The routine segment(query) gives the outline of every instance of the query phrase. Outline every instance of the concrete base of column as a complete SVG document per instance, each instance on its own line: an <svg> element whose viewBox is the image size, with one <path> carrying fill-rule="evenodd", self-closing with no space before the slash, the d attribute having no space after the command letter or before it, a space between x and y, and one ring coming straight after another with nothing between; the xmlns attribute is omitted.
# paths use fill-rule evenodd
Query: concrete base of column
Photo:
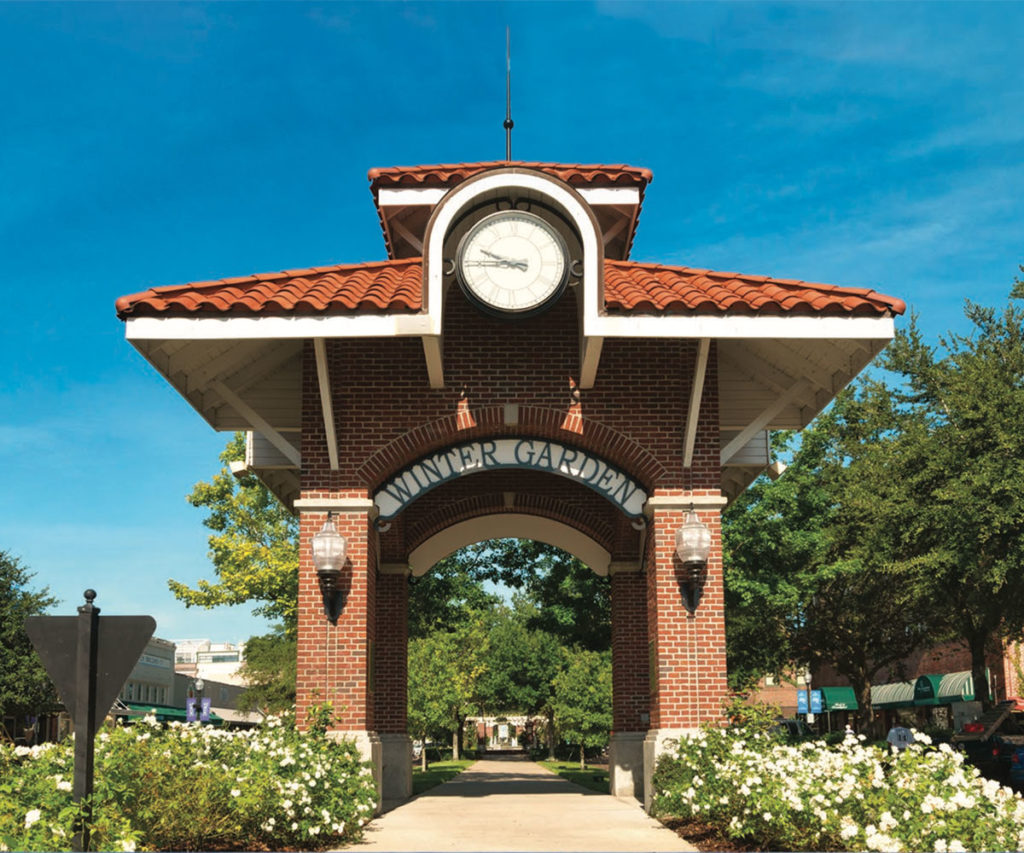
<svg viewBox="0 0 1024 853"><path fill-rule="evenodd" d="M676 728L672 729L653 729L648 731L643 742L643 781L644 809L650 814L653 800L653 778L655 766L659 756L674 749L675 744L682 736L699 731L694 728Z"/></svg>
<svg viewBox="0 0 1024 853"><path fill-rule="evenodd" d="M412 740L407 734L381 733L379 737L381 748L382 761L381 796L382 803L381 810L386 812L407 801L412 795Z"/></svg>
<svg viewBox="0 0 1024 853"><path fill-rule="evenodd" d="M616 732L611 735L609 749L610 794L620 799L643 800L644 784L644 744L646 732Z"/></svg>
<svg viewBox="0 0 1024 853"><path fill-rule="evenodd" d="M326 733L328 737L337 741L346 740L354 741L363 761L371 762L375 785L378 792L378 803L375 813L379 815L382 811L382 803L379 795L382 790L382 744L381 739L376 732L363 730L333 730Z"/></svg>

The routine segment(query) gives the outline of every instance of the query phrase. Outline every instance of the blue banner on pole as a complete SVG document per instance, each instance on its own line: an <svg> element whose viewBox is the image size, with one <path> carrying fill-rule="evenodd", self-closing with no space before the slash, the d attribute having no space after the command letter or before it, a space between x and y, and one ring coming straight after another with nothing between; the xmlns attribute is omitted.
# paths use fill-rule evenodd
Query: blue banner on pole
<svg viewBox="0 0 1024 853"><path fill-rule="evenodd" d="M211 709L211 699L208 697L202 697L201 704L200 721L205 722L209 721Z"/></svg>
<svg viewBox="0 0 1024 853"><path fill-rule="evenodd" d="M798 690L797 695L797 714L806 714L809 712L807 691L803 690Z"/></svg>
<svg viewBox="0 0 1024 853"><path fill-rule="evenodd" d="M810 712L814 714L818 714L822 713L822 690L812 690L810 700Z"/></svg>
<svg viewBox="0 0 1024 853"><path fill-rule="evenodd" d="M186 718L187 722L196 722L198 718L196 706L196 700L194 697L186 698Z"/></svg>

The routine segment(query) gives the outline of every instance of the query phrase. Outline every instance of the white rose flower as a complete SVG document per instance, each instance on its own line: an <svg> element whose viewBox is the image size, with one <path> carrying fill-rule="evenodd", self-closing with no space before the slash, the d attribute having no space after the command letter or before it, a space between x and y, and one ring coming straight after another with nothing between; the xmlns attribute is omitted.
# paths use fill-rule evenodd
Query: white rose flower
<svg viewBox="0 0 1024 853"><path fill-rule="evenodd" d="M965 853L966 849L962 843L958 840L954 839L948 843L948 849L949 853Z"/></svg>
<svg viewBox="0 0 1024 853"><path fill-rule="evenodd" d="M26 828L29 828L41 819L41 809L32 809L26 813L24 820L24 824Z"/></svg>

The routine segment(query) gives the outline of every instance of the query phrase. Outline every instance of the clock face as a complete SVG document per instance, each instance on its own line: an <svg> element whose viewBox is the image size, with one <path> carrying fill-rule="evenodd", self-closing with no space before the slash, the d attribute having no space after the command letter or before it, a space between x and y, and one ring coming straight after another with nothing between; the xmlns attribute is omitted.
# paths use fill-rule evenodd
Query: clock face
<svg viewBox="0 0 1024 853"><path fill-rule="evenodd" d="M462 287L470 298L488 310L514 316L526 316L537 312L554 300L562 291L567 280L568 262L565 242L552 225L537 215L523 211L509 210L490 214L475 224L461 240L457 257L457 267Z"/></svg>

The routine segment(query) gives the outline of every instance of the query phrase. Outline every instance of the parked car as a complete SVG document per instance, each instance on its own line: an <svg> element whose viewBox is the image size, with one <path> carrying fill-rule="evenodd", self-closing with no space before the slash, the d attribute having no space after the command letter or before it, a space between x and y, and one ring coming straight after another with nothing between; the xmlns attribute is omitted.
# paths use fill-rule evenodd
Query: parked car
<svg viewBox="0 0 1024 853"><path fill-rule="evenodd" d="M998 705L975 722L967 724L962 731L953 737L952 743L964 753L967 761L978 768L982 775L1024 791L1024 712L1016 701L1008 701Z"/></svg>

